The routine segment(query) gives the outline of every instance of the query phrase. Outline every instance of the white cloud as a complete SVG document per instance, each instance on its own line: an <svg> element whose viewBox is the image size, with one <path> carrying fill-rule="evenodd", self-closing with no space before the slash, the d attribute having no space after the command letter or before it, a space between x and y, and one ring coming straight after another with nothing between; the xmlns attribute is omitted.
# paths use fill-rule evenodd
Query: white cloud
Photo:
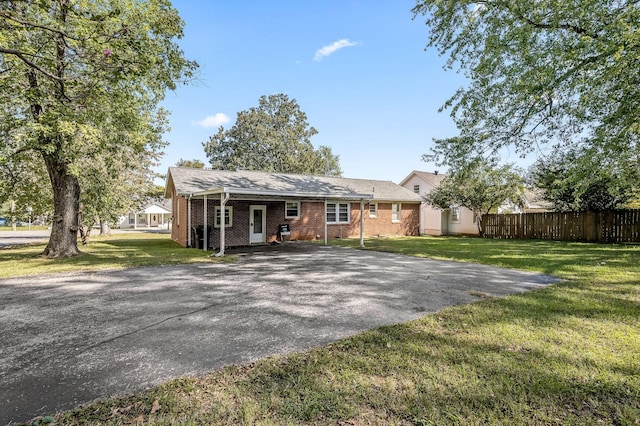
<svg viewBox="0 0 640 426"><path fill-rule="evenodd" d="M226 114L222 113L217 113L214 115L208 116L200 121L195 121L191 123L205 128L216 127L230 122L230 118Z"/></svg>
<svg viewBox="0 0 640 426"><path fill-rule="evenodd" d="M323 58L330 55L339 50L346 47L357 46L360 43L350 41L349 39L342 39L329 45L323 47L317 50L314 59L315 61L319 61Z"/></svg>

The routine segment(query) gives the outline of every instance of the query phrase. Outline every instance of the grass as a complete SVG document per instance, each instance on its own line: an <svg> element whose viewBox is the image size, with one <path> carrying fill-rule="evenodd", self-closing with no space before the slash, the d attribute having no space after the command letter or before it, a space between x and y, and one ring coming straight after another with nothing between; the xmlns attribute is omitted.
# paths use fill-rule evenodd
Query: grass
<svg viewBox="0 0 640 426"><path fill-rule="evenodd" d="M201 262L219 262L219 259L209 257L210 252L205 252L201 250L185 249L170 239L169 235L165 234L139 233L122 233L107 237L96 236L91 238L88 245L79 247L83 254L76 257L66 259L54 260L46 259L39 256L44 250L45 244L36 244L7 249L0 249L0 278L17 277L53 273L109 269L122 269L134 267L164 265ZM223 258L228 261L234 258Z"/></svg>
<svg viewBox="0 0 640 426"><path fill-rule="evenodd" d="M360 425L371 424L471 425L488 424L531 425L640 425L640 247L537 241L518 241L422 237L366 240L370 249L398 252L416 256L474 262L547 273L563 278L564 282L540 290L504 298L488 298L474 304L450 308L411 322L372 330L333 344L292 355L271 357L252 364L227 367L203 377L178 379L129 397L105 400L49 418L63 424L330 424ZM335 244L356 245L358 241L340 240Z"/></svg>

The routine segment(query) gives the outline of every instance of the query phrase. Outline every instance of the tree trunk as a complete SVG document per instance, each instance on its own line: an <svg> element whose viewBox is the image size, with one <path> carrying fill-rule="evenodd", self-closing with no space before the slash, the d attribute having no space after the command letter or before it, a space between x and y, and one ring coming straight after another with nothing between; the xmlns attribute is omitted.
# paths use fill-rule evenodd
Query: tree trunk
<svg viewBox="0 0 640 426"><path fill-rule="evenodd" d="M483 237L484 231L482 226L482 222L483 214L479 213L473 213L476 214L476 220L478 231L478 235L481 237Z"/></svg>
<svg viewBox="0 0 640 426"><path fill-rule="evenodd" d="M48 258L62 258L75 256L80 254L77 244L79 207L80 203L80 186L77 178L69 173L67 164L52 156L45 155L44 158L52 185L54 200L54 212L50 239L42 255Z"/></svg>
<svg viewBox="0 0 640 426"><path fill-rule="evenodd" d="M100 225L100 235L109 236L111 236L111 231L110 226L107 220L101 220L99 221Z"/></svg>

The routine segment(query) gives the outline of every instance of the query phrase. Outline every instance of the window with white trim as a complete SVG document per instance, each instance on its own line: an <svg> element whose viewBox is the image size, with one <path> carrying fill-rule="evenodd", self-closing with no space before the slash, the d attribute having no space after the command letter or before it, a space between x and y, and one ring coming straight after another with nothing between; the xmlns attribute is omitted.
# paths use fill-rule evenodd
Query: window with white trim
<svg viewBox="0 0 640 426"><path fill-rule="evenodd" d="M450 210L451 212L450 216L451 220L451 222L460 222L460 207L458 206L451 206Z"/></svg>
<svg viewBox="0 0 640 426"><path fill-rule="evenodd" d="M414 193L419 194L420 192L420 185L417 184L413 186L413 189Z"/></svg>
<svg viewBox="0 0 640 426"><path fill-rule="evenodd" d="M300 216L300 202L298 201L289 201L285 202L285 218L288 219L298 219Z"/></svg>
<svg viewBox="0 0 640 426"><path fill-rule="evenodd" d="M372 218L377 218L378 212L378 204L376 203L369 203L369 217Z"/></svg>
<svg viewBox="0 0 640 426"><path fill-rule="evenodd" d="M233 219L233 206L225 206L225 228L232 227ZM214 226L216 228L220 228L221 216L221 210L220 206L214 206L214 213L215 217Z"/></svg>
<svg viewBox="0 0 640 426"><path fill-rule="evenodd" d="M329 202L326 205L326 219L327 223L333 224L340 223L350 223L350 208L349 203Z"/></svg>
<svg viewBox="0 0 640 426"><path fill-rule="evenodd" d="M401 204L399 203L393 203L391 206L391 218L393 223L401 222L402 217L401 216Z"/></svg>

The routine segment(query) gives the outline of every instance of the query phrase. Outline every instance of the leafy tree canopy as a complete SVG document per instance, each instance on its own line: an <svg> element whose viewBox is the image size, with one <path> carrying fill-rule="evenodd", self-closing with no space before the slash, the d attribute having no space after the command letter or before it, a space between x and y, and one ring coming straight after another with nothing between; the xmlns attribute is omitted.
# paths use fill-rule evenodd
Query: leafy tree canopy
<svg viewBox="0 0 640 426"><path fill-rule="evenodd" d="M451 114L460 131L460 137L437 140L428 160L451 164L467 156L496 155L500 149L510 146L523 156L546 145L558 148L592 149L607 157L638 157L640 128L640 4L634 0L548 0L530 1L492 0L472 2L465 0L418 0L414 10L415 16L424 15L430 32L428 46L437 48L440 54L448 55L447 68L459 67L469 81L468 87L459 89L442 107L451 109Z"/></svg>
<svg viewBox="0 0 640 426"><path fill-rule="evenodd" d="M640 194L640 176L638 164L630 164L631 158L621 165L618 161L609 161L587 151L570 150L557 152L547 158L540 158L529 170L529 178L533 186L541 189L545 200L550 202L555 210L564 211L606 210L633 206Z"/></svg>
<svg viewBox="0 0 640 426"><path fill-rule="evenodd" d="M524 201L524 180L516 170L510 165L496 166L491 162L479 160L474 160L444 178L441 183L427 194L425 201L432 206L445 209L455 206L466 207L476 215L478 230L481 236L483 234L482 223L482 217L506 202L521 206Z"/></svg>
<svg viewBox="0 0 640 426"><path fill-rule="evenodd" d="M308 124L306 114L302 112L295 99L290 99L284 94L270 95L259 98L259 105L238 113L236 123L227 131L221 126L217 133L209 138L208 142L203 143L204 149L212 168L226 170L256 170L273 172L340 176L341 172L338 156L334 155L329 147L323 146L315 149L310 140L318 131Z"/></svg>
<svg viewBox="0 0 640 426"><path fill-rule="evenodd" d="M15 161L0 160L0 204L8 206L8 202L14 202L14 217L23 218L28 214L28 208L32 209L33 217L45 216L50 217L53 212L53 199L50 182L41 158L34 156L29 153L24 152L16 155ZM9 216L9 210L5 209L0 213Z"/></svg>
<svg viewBox="0 0 640 426"><path fill-rule="evenodd" d="M160 137L166 128L165 112L158 106L166 90L175 88L176 82L191 78L196 64L185 59L175 40L182 36L183 22L168 0L131 1L127 0L63 0L37 1L17 0L0 4L0 137L5 143L0 146L0 165L27 161L45 168L51 184L54 211L51 237L43 255L50 257L66 257L78 254L77 245L78 218L81 188L79 178L95 164L101 171L91 178L91 183L119 173L138 160L145 162L156 157L165 144Z"/></svg>
<svg viewBox="0 0 640 426"><path fill-rule="evenodd" d="M202 169L205 167L205 163L203 161L196 159L192 160L188 160L180 159L177 163L176 161L176 166L180 167L191 168Z"/></svg>

